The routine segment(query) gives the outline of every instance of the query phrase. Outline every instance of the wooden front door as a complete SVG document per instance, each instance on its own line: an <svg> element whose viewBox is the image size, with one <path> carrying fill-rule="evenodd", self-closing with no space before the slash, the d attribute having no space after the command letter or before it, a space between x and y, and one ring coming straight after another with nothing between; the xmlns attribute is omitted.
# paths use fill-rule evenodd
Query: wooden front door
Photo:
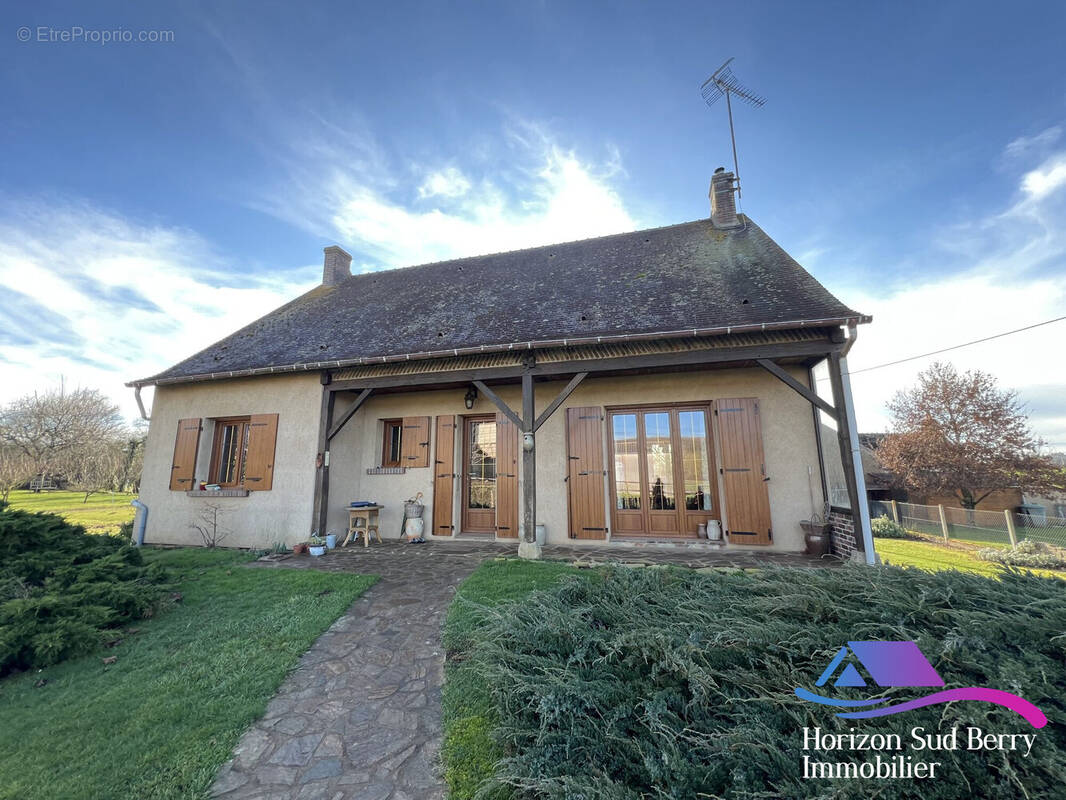
<svg viewBox="0 0 1066 800"><path fill-rule="evenodd" d="M719 518L713 464L708 409L706 405L690 406L669 405L652 407L613 409L608 414L611 460L612 523L616 534L623 535L696 537L699 523Z"/></svg>
<svg viewBox="0 0 1066 800"><path fill-rule="evenodd" d="M757 545L769 545L772 540L770 509L761 428L759 402L756 398L720 399L715 404L720 440L722 465L723 485L727 507L728 535L738 543Z"/></svg>
<svg viewBox="0 0 1066 800"><path fill-rule="evenodd" d="M469 416L464 418L463 431L462 532L493 533L496 528L497 486L497 423L495 415Z"/></svg>

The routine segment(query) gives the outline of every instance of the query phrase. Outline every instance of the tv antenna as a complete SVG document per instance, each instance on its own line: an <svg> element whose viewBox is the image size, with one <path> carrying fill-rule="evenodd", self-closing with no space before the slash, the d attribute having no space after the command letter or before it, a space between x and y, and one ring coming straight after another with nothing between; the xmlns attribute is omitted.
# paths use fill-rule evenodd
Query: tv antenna
<svg viewBox="0 0 1066 800"><path fill-rule="evenodd" d="M730 65L735 59L731 57L714 72L700 87L702 96L708 106L712 106L724 95L726 100L734 161L734 172L737 182L737 191L738 197L742 196L740 188L739 170L733 120L731 108L731 95L736 95L740 99L757 108L765 104L765 98L758 95L741 84L731 70Z"/></svg>

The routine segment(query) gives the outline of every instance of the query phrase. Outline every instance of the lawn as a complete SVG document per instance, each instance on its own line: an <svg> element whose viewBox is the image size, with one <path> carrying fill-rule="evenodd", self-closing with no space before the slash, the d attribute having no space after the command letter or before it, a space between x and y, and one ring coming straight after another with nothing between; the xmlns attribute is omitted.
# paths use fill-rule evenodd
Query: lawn
<svg viewBox="0 0 1066 800"><path fill-rule="evenodd" d="M1056 723L1066 715L1066 675L1062 662L1061 633L1066 627L1066 606L1059 582L1029 574L1005 573L997 581L967 572L849 566L832 569L784 569L705 574L670 568L607 568L581 572L561 565L499 561L485 563L462 585L446 620L445 746L442 755L452 800L534 797L544 800L635 800L642 797L793 798L951 798L974 795L1019 798L1058 796L1066 776L1066 735ZM812 688L841 645L853 639L915 641L949 687L984 686L1009 690L1037 705L1053 722L1037 732L1035 757L956 750L936 751L936 781L855 778L846 781L802 777L803 755L827 762L873 762L872 753L802 749L805 725L844 735L857 723L835 718L835 710L797 698L794 687ZM970 724L985 730L1033 731L1015 713L989 703L962 701L908 711L906 718L862 721L862 732L906 735L913 725L932 732ZM820 691L854 701L880 690L828 688Z"/></svg>
<svg viewBox="0 0 1066 800"><path fill-rule="evenodd" d="M91 495L86 502L84 493L71 491L55 491L35 493L28 491L11 491L8 502L12 508L35 512L48 512L58 514L71 523L83 525L88 533L99 534L117 533L121 524L133 520L135 509L129 504L137 495L126 493L104 493Z"/></svg>
<svg viewBox="0 0 1066 800"><path fill-rule="evenodd" d="M975 545L953 540L947 544L932 540L875 538L875 549L885 563L897 566L910 566L929 571L954 570L977 573L989 577L996 577L1002 573L1003 567L995 563L980 560L975 556L978 548L990 546L986 544ZM1050 577L1066 578L1066 571L1034 569L1037 574Z"/></svg>
<svg viewBox="0 0 1066 800"><path fill-rule="evenodd" d="M375 577L283 569L249 569L242 566L251 556L233 550L145 550L146 559L158 561L174 571L182 600L157 618L139 623L114 647L37 672L12 676L0 682L0 798L26 800L43 798L202 798L244 729L262 714L269 699L314 640L375 581ZM118 658L112 666L101 663L105 655Z"/></svg>

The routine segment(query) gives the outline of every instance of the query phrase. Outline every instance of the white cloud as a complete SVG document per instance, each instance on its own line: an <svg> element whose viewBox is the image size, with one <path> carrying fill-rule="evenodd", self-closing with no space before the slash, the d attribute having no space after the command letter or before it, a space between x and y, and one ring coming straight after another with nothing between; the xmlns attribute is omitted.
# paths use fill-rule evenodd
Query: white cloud
<svg viewBox="0 0 1066 800"><path fill-rule="evenodd" d="M82 204L50 204L25 200L0 205L0 283L9 299L0 315L0 402L60 382L100 389L119 402L127 416L136 414L131 392L123 382L153 374L230 333L314 285L320 266L299 268L287 274L251 275L213 254L209 246L193 232L159 226L139 225L113 213ZM233 275L242 274L240 285L234 285Z"/></svg>
<svg viewBox="0 0 1066 800"><path fill-rule="evenodd" d="M1005 146L1004 155L1005 159L1016 159L1026 157L1034 153L1041 156L1060 139L1062 134L1062 127L1056 125L1048 128L1032 136L1019 136Z"/></svg>
<svg viewBox="0 0 1066 800"><path fill-rule="evenodd" d="M438 197L453 198L460 197L468 193L472 184L461 171L454 167L448 167L430 173L419 188L418 194L421 199Z"/></svg>
<svg viewBox="0 0 1066 800"><path fill-rule="evenodd" d="M1019 198L1008 208L949 230L924 257L933 265L943 258L967 260L970 266L955 274L932 278L889 292L837 289L850 305L874 316L874 324L860 328L858 341L848 360L853 371L1039 323L1066 314L1066 233L1061 222L1066 182L1066 153L1058 153L1019 178ZM885 404L897 390L915 384L917 373L936 359L949 360L962 369L980 369L995 375L1004 387L1018 390L1021 401L1030 407L1032 428L1055 449L1066 450L1066 373L1062 368L1066 326L1065 321L939 355L854 375L853 384L859 425L862 430L885 430L889 424Z"/></svg>
<svg viewBox="0 0 1066 800"><path fill-rule="evenodd" d="M1022 190L1031 198L1039 200L1066 184L1066 154L1061 154L1050 159L1036 169L1026 173L1022 181Z"/></svg>
<svg viewBox="0 0 1066 800"><path fill-rule="evenodd" d="M428 175L417 191L417 202L402 191L402 184L378 158L359 157L367 153L381 154L374 141L361 138L344 145L303 144L284 162L289 175L287 185L261 199L260 208L320 236L334 236L371 257L362 268L399 267L609 234L638 228L612 182L624 174L617 151L609 149L603 162L590 161L557 144L551 136L534 125L521 125L505 133L509 153L496 158L482 156L485 174L479 178L452 166L438 168L417 164L410 168L417 174Z"/></svg>

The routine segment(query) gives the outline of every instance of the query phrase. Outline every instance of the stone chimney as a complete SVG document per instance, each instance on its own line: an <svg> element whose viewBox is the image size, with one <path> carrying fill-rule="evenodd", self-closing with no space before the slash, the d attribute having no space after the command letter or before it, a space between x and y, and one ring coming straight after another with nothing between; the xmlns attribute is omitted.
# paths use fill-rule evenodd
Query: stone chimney
<svg viewBox="0 0 1066 800"><path fill-rule="evenodd" d="M714 227L721 229L733 228L741 225L736 213L735 199L736 185L734 173L725 171L724 167L720 167L713 173L709 193L711 208L711 220Z"/></svg>
<svg viewBox="0 0 1066 800"><path fill-rule="evenodd" d="M352 256L337 245L324 247L324 255L323 286L333 286L351 276L350 267Z"/></svg>

